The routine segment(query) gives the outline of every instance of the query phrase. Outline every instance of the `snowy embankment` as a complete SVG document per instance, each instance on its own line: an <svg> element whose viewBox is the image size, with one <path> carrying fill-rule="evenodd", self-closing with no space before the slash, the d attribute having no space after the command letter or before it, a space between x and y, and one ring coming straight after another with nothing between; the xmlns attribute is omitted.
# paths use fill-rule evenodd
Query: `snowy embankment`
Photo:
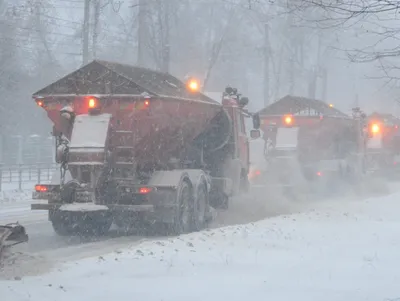
<svg viewBox="0 0 400 301"><path fill-rule="evenodd" d="M319 204L315 209L306 212L274 218L251 224L214 229L170 239L144 242L136 246L105 255L69 263L48 274L0 282L1 299L17 301L70 300L145 300L149 301L210 300L291 300L394 300L400 297L400 271L397 264L400 260L400 193L389 196L358 201L346 201Z"/></svg>
<svg viewBox="0 0 400 301"><path fill-rule="evenodd" d="M30 207L32 202L32 194L33 188L35 184L33 183L24 183L23 189L19 190L16 184L12 184L2 185L2 191L0 191L0 224L5 224L18 222L25 226L28 224L36 223L47 219L47 214L43 211L31 211Z"/></svg>

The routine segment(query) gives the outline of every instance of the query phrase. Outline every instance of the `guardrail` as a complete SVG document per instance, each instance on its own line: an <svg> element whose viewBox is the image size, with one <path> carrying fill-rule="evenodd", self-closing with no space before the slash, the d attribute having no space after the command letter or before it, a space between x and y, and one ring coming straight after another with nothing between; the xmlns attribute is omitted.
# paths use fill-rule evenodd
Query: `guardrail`
<svg viewBox="0 0 400 301"><path fill-rule="evenodd" d="M22 190L23 183L39 183L45 181L50 181L52 176L53 172L57 170L58 165L54 163L39 163L35 164L24 164L6 165L0 164L0 191L2 191L5 186L11 185L16 187L13 189Z"/></svg>

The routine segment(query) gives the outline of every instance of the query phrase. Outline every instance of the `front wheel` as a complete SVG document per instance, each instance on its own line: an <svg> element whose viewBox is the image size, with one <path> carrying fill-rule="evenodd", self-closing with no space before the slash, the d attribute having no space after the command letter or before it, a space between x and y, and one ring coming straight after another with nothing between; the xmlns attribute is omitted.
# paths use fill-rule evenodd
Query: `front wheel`
<svg viewBox="0 0 400 301"><path fill-rule="evenodd" d="M206 184L203 183L198 186L196 198L193 208L193 230L195 231L199 231L203 229L206 225L206 218L208 206L208 193Z"/></svg>

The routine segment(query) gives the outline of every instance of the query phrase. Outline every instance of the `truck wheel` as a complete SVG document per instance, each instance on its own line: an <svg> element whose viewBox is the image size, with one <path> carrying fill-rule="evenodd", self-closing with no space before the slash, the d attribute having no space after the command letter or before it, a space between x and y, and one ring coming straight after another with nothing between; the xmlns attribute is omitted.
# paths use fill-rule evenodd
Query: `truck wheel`
<svg viewBox="0 0 400 301"><path fill-rule="evenodd" d="M177 235L189 232L192 228L193 214L193 196L191 186L187 180L183 180L181 184L177 195L178 203L178 209L176 213L175 221L173 225L173 234Z"/></svg>
<svg viewBox="0 0 400 301"><path fill-rule="evenodd" d="M199 231L203 229L205 227L206 223L206 215L208 204L208 194L206 185L203 183L198 186L198 187L196 200L195 200L193 208L193 230L195 231Z"/></svg>

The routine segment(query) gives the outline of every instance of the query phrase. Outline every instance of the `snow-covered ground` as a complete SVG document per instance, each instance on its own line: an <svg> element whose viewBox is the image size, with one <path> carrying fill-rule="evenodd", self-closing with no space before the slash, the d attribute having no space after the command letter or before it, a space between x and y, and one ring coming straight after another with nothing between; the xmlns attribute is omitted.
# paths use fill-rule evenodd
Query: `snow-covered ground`
<svg viewBox="0 0 400 301"><path fill-rule="evenodd" d="M175 238L145 241L104 255L58 265L52 272L0 282L1 300L23 301L64 300L146 300L150 301L209 300L308 300L400 300L400 271L397 265L400 260L400 193L388 196L363 200L323 202L304 212L277 217L255 223L208 230Z"/></svg>
<svg viewBox="0 0 400 301"><path fill-rule="evenodd" d="M23 189L19 190L18 183L2 183L2 188L0 192L0 206L5 203L9 203L16 202L24 200L28 200L31 199L32 193L34 189L36 182L32 181L28 182L21 183L23 184L21 188Z"/></svg>

